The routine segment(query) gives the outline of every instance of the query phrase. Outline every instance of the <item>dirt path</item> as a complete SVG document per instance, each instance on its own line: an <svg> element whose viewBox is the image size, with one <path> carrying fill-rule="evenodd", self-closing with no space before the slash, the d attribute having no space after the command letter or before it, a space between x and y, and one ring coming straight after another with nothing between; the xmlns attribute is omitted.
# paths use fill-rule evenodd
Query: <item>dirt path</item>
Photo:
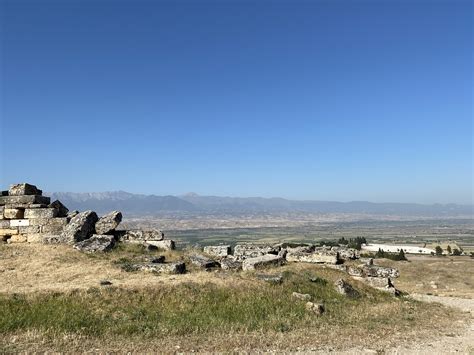
<svg viewBox="0 0 474 355"><path fill-rule="evenodd" d="M474 299L466 299L454 297L443 297L430 295L412 294L411 298L421 301L439 303L449 307L457 308L463 311L471 313L471 321L462 333L458 334L449 334L435 341L422 341L418 343L404 345L394 348L389 349L385 354L427 354L431 355L438 354L450 354L454 353L461 354L474 354Z"/></svg>

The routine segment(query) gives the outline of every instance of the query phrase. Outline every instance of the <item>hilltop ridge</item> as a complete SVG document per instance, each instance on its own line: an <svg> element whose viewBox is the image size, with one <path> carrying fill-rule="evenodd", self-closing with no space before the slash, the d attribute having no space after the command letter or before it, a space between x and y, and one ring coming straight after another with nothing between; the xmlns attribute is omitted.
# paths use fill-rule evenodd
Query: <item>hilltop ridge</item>
<svg viewBox="0 0 474 355"><path fill-rule="evenodd" d="M53 199L59 199L75 209L81 210L87 208L92 208L99 212L117 209L130 214L153 214L163 212L174 212L251 213L294 212L329 213L353 213L410 216L440 217L473 216L473 205L445 204L433 204L429 205L412 203L378 203L363 201L342 202L332 201L298 200L292 200L276 197L271 198L255 197L236 197L202 196L192 192L179 196L168 195L164 196L137 194L121 191L110 191L108 192L91 192L83 193L61 192L50 193Z"/></svg>

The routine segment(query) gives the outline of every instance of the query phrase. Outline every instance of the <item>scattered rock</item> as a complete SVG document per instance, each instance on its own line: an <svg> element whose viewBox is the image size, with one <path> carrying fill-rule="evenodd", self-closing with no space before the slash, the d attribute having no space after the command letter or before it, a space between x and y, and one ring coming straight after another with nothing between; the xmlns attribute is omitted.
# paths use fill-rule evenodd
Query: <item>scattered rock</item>
<svg viewBox="0 0 474 355"><path fill-rule="evenodd" d="M398 289L396 289L391 280L389 277L353 277L357 280L361 281L374 288L383 291L388 292L395 296L398 296L402 294Z"/></svg>
<svg viewBox="0 0 474 355"><path fill-rule="evenodd" d="M101 286L107 286L112 285L112 282L111 282L107 280L101 280L100 283Z"/></svg>
<svg viewBox="0 0 474 355"><path fill-rule="evenodd" d="M95 234L90 238L84 240L75 244L74 243L74 248L84 252L92 253L97 252L105 252L111 250L115 244L115 240L113 236L107 235L99 235Z"/></svg>
<svg viewBox="0 0 474 355"><path fill-rule="evenodd" d="M165 263L165 256L161 255L162 256L155 257L150 259L150 262L153 263Z"/></svg>
<svg viewBox="0 0 474 355"><path fill-rule="evenodd" d="M179 262L174 263L148 263L128 265L126 267L126 271L141 271L158 273L177 274L183 274L186 270L185 263Z"/></svg>
<svg viewBox="0 0 474 355"><path fill-rule="evenodd" d="M238 260L237 260L232 256L228 256L228 257L221 259L220 262L221 268L224 270L238 270L242 269L242 262Z"/></svg>
<svg viewBox="0 0 474 355"><path fill-rule="evenodd" d="M95 225L96 232L99 234L111 234L118 226L122 220L122 213L118 211L113 211L101 217L100 217Z"/></svg>
<svg viewBox="0 0 474 355"><path fill-rule="evenodd" d="M293 292L292 295L292 297L298 299L298 300L307 301L311 300L311 298L312 298L310 294L304 294L296 292Z"/></svg>
<svg viewBox="0 0 474 355"><path fill-rule="evenodd" d="M206 269L219 266L219 263L211 259L204 256L195 254L190 256L189 257L191 263L200 267Z"/></svg>
<svg viewBox="0 0 474 355"><path fill-rule="evenodd" d="M245 271L253 270L263 268L269 266L280 266L284 264L285 260L281 257L277 255L270 254L266 254L258 257L250 258L244 260L242 264L242 269Z"/></svg>
<svg viewBox="0 0 474 355"><path fill-rule="evenodd" d="M335 288L337 292L345 296L347 296L351 298L356 298L360 296L359 292L355 289L349 283L342 279L338 279L335 283Z"/></svg>
<svg viewBox="0 0 474 355"><path fill-rule="evenodd" d="M317 315L322 315L324 312L325 311L324 306L323 304L319 304L311 302L307 302L305 306L307 310Z"/></svg>
<svg viewBox="0 0 474 355"><path fill-rule="evenodd" d="M362 265L362 272L364 276L369 277L382 277L386 278L388 277L392 278L396 278L400 276L399 270L395 268L379 266L375 265Z"/></svg>
<svg viewBox="0 0 474 355"><path fill-rule="evenodd" d="M69 224L65 226L61 235L61 238L63 242L71 244L75 242L79 242L89 238L94 234L95 228L95 223L97 222L98 218L96 213L89 210L78 214L70 220Z"/></svg>
<svg viewBox="0 0 474 355"><path fill-rule="evenodd" d="M162 250L174 250L175 248L175 242L172 240L168 240L147 240L145 244L148 248L148 245L152 245Z"/></svg>
<svg viewBox="0 0 474 355"><path fill-rule="evenodd" d="M321 278L317 276L314 276L309 279L310 282L315 283L322 285L326 285L328 281L325 279Z"/></svg>
<svg viewBox="0 0 474 355"><path fill-rule="evenodd" d="M272 284L281 284L283 281L283 276L280 274L274 275L276 274L257 274L256 277L260 280L271 283Z"/></svg>

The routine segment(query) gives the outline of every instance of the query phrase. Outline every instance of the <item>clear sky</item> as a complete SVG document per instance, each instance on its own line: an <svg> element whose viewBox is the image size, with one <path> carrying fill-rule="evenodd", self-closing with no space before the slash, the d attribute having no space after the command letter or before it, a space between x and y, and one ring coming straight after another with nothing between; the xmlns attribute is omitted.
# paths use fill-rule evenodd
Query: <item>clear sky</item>
<svg viewBox="0 0 474 355"><path fill-rule="evenodd" d="M47 1L1 0L1 159L0 182L3 189L12 182L29 181L48 191L89 191L124 190L138 193L179 194L191 191L203 194L351 201L356 200L433 203L440 202L472 203L473 192L473 37L473 6L471 1L335 1L223 1L90 1Z"/></svg>

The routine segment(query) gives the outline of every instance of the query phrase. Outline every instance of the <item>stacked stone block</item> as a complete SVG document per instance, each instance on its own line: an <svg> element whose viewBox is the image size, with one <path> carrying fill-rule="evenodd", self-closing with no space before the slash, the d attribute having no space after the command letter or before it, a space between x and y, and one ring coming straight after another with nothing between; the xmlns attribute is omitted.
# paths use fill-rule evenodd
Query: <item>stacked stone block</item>
<svg viewBox="0 0 474 355"><path fill-rule="evenodd" d="M46 236L59 235L68 223L67 212L67 208L58 201L51 203L50 198L42 195L42 191L35 186L25 183L11 185L8 191L2 191L0 198L0 239L9 243L22 242L42 242Z"/></svg>

